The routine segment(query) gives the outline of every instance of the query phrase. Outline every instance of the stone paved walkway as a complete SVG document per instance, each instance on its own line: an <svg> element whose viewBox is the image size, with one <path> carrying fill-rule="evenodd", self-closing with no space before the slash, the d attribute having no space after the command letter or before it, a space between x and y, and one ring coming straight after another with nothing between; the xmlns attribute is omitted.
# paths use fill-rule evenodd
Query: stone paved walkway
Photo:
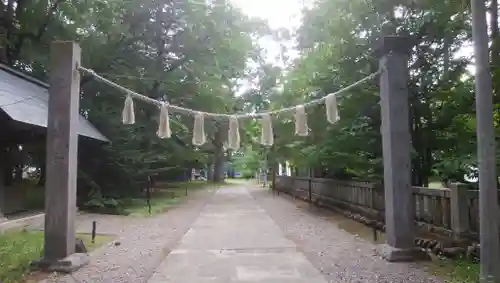
<svg viewBox="0 0 500 283"><path fill-rule="evenodd" d="M169 282L198 283L228 283L233 282L286 283L367 282L442 282L414 265L400 263L389 263L373 254L374 245L341 229L331 222L320 216L311 214L283 197L276 197L259 188L253 187L236 186L219 189L202 211L200 215L179 243L158 267L148 282L152 283Z"/></svg>
<svg viewBox="0 0 500 283"><path fill-rule="evenodd" d="M241 186L237 187L219 189L210 203L206 205L201 214L177 246L160 265L155 273L149 281L151 283L169 282L198 283L212 282L217 283L229 282L292 283L327 283L319 271L315 269L302 253L298 251L295 243L285 237L283 232L249 194L248 190Z"/></svg>

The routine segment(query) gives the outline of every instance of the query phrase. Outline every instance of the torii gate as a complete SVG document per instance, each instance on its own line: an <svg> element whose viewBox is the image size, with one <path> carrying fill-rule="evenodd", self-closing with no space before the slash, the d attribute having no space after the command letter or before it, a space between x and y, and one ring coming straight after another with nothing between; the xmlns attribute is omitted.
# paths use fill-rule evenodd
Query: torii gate
<svg viewBox="0 0 500 283"><path fill-rule="evenodd" d="M79 109L80 76L78 68L81 56L79 46L72 42L54 42L51 47L50 86L49 113L47 131L47 165L45 217L45 245L44 258L40 261L54 270L73 270L88 262L86 256L75 254L75 231L77 162L78 138L76 129ZM377 49L381 64L385 68L380 77L380 90L382 115L382 128L386 214L386 235L387 243L380 248L381 254L389 260L412 260L419 254L414 248L414 238L415 234L413 190L411 185L408 89L408 66L409 47L407 38L398 36L383 36ZM480 180L480 196L481 272L483 282L500 282L500 269L496 267L500 261L498 209L495 164L495 140L493 128L491 75L489 70L488 39L486 28L486 10L483 0L472 0L474 46L476 55L476 91L478 119L478 149Z"/></svg>

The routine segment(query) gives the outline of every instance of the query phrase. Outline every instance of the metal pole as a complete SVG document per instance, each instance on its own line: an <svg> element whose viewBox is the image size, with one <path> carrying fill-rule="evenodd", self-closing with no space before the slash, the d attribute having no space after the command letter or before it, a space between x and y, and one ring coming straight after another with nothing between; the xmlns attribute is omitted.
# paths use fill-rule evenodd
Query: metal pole
<svg viewBox="0 0 500 283"><path fill-rule="evenodd" d="M148 176L148 179L146 191L146 202L148 209L149 215L153 214L152 213L151 208L151 190L152 184L151 186L152 181L151 176Z"/></svg>
<svg viewBox="0 0 500 283"><path fill-rule="evenodd" d="M94 221L96 220L92 221L92 226L91 241L93 243L95 243L96 231L96 221Z"/></svg>
<svg viewBox="0 0 500 283"><path fill-rule="evenodd" d="M472 10L472 32L474 44L474 50L476 70L475 82L476 98L477 133L479 173L479 194L480 240L481 248L480 259L481 263L480 270L480 281L485 283L488 282L500 283L500 268L497 267L500 260L499 229L499 214L497 184L496 167L495 137L493 119L492 90L492 80L490 71L489 48L488 49L489 40L487 30L486 13L485 0L472 0L471 4Z"/></svg>

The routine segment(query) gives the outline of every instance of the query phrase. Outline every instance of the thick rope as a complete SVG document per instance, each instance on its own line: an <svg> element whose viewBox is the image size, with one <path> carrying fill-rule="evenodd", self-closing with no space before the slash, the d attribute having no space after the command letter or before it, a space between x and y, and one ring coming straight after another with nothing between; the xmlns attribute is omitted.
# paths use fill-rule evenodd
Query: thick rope
<svg viewBox="0 0 500 283"><path fill-rule="evenodd" d="M219 118L225 118L234 117L238 119L247 118L257 118L269 115L273 115L295 111L300 106L306 107L323 103L329 96L336 95L346 92L374 78L381 73L382 68L364 78L357 81L352 84L337 91L320 98L302 104L276 110L256 113L234 114L226 114L206 112L199 111L175 105L167 104L168 108L175 112L186 114L193 116L201 113L204 117ZM92 76L96 79L133 97L148 103L161 107L166 102L159 101L135 92L99 75L93 70L79 66L78 69L83 72Z"/></svg>

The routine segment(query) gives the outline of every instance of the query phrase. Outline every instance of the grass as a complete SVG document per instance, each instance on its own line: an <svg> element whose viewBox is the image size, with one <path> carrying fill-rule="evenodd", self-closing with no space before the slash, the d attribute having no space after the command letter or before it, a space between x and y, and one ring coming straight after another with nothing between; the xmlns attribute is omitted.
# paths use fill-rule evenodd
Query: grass
<svg viewBox="0 0 500 283"><path fill-rule="evenodd" d="M177 182L171 183L169 184L169 188L174 189L182 189L187 188L188 190L191 189L198 189L203 187L209 183L209 182L201 180L194 180L192 181Z"/></svg>
<svg viewBox="0 0 500 283"><path fill-rule="evenodd" d="M151 215L153 215L164 212L171 208L180 202L182 197L176 194L173 198L165 192L159 191L161 192L155 192L155 195L152 197L150 202L151 206ZM133 216L149 216L149 209L146 203L145 198L128 198L130 199L123 200L124 210L128 215Z"/></svg>
<svg viewBox="0 0 500 283"><path fill-rule="evenodd" d="M40 231L17 231L15 232L7 232L3 234L0 234L0 281L3 283L18 283L25 282L30 271L30 265L31 261L38 259L42 256L43 252L44 238L44 233ZM77 234L77 237L82 239L88 250L91 251L114 239L114 236L108 235L96 235L96 239L95 243L91 243L91 235L87 234Z"/></svg>
<svg viewBox="0 0 500 283"><path fill-rule="evenodd" d="M437 259L430 262L423 264L433 273L437 276L441 278L447 283L479 283L479 273L480 269L479 264L480 263L469 260L463 259L458 260L442 259Z"/></svg>
<svg viewBox="0 0 500 283"><path fill-rule="evenodd" d="M429 182L429 188L439 189L443 188L443 186L441 182L437 181L431 181L433 182Z"/></svg>
<svg viewBox="0 0 500 283"><path fill-rule="evenodd" d="M0 280L4 283L13 283L22 282L29 269L30 261L40 258L43 252L43 242L44 244L43 234L36 232L8 232L4 234L0 234Z"/></svg>
<svg viewBox="0 0 500 283"><path fill-rule="evenodd" d="M155 190L151 197L150 203L151 205L151 215L165 212L181 202L183 198L185 198L187 192L202 188L207 185L207 181L191 181L187 182L179 182L167 184ZM146 197L140 198L129 198L121 201L126 214L133 216L142 216L140 217L150 216L148 207L146 203Z"/></svg>

